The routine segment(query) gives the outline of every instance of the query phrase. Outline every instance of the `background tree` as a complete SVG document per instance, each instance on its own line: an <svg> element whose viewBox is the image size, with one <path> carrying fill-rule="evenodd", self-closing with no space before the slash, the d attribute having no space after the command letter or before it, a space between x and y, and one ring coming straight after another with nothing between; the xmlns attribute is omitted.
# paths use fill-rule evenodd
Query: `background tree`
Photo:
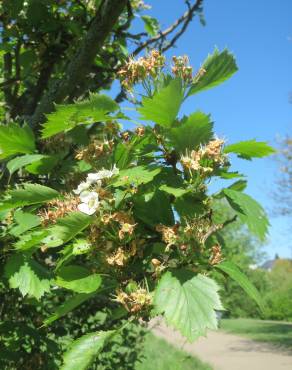
<svg viewBox="0 0 292 370"><path fill-rule="evenodd" d="M280 143L280 147L276 158L279 162L280 177L277 180L277 188L274 194L275 199L277 203L276 209L277 213L288 216L292 216L292 138L288 134L285 138L281 139Z"/></svg>

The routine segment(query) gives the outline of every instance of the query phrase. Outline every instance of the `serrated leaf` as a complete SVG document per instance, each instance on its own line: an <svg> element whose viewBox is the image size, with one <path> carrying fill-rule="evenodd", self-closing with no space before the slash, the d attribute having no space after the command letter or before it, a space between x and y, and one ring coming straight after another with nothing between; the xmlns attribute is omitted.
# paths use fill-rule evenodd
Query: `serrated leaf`
<svg viewBox="0 0 292 370"><path fill-rule="evenodd" d="M5 266L5 275L9 282L10 288L14 289L18 288L23 296L28 295L34 297L39 300L45 293L50 291L50 280L48 279L48 275L45 269L39 264L35 261L22 255L12 255Z"/></svg>
<svg viewBox="0 0 292 370"><path fill-rule="evenodd" d="M10 235L18 236L31 229L35 227L40 225L41 221L39 217L35 215L30 213L24 212L21 210L17 210L14 214L14 218L17 224L17 225L13 227L10 231Z"/></svg>
<svg viewBox="0 0 292 370"><path fill-rule="evenodd" d="M4 125L0 125L0 159L6 158L12 155L24 153L22 154L29 154L35 152L35 140L34 135L31 129L27 126L20 127L20 126L14 123Z"/></svg>
<svg viewBox="0 0 292 370"><path fill-rule="evenodd" d="M254 234L260 238L258 239L264 240L266 235L268 231L269 223L265 212L261 205L248 195L244 193L230 189L224 189L223 191L228 201L231 206L237 213L240 219L244 223L246 223L250 231Z"/></svg>
<svg viewBox="0 0 292 370"><path fill-rule="evenodd" d="M191 87L187 95L190 96L202 91L209 89L218 85L222 83L228 79L238 70L234 56L226 49L221 52L217 49L215 49L214 53L208 56L204 63L203 62L202 68L206 71Z"/></svg>
<svg viewBox="0 0 292 370"><path fill-rule="evenodd" d="M186 189L178 187L174 187L166 185L162 185L158 188L161 190L178 198L186 194L190 191L190 189Z"/></svg>
<svg viewBox="0 0 292 370"><path fill-rule="evenodd" d="M241 272L239 268L236 265L229 261L224 261L226 262L222 262L219 264L215 265L216 268L224 272L240 285L242 289L246 292L249 297L255 301L263 312L265 311L264 304L262 298L260 294L256 288L251 282L245 274Z"/></svg>
<svg viewBox="0 0 292 370"><path fill-rule="evenodd" d="M159 23L157 19L150 16L144 15L145 16L141 16L141 18L144 22L144 27L146 32L151 36L155 36L157 33L159 29Z"/></svg>
<svg viewBox="0 0 292 370"><path fill-rule="evenodd" d="M154 302L157 312L163 314L168 324L173 326L176 329L191 342L200 336L206 334L207 329L217 329L217 322L215 310L223 310L218 293L219 288L215 281L201 274L197 275L187 270L180 270L176 272L166 272L161 278L155 291Z"/></svg>
<svg viewBox="0 0 292 370"><path fill-rule="evenodd" d="M56 278L55 283L59 286L67 289L72 290L78 293L91 293L96 291L100 287L102 280L99 274L91 274L86 268L79 266L71 265L69 266L65 266L60 269Z"/></svg>
<svg viewBox="0 0 292 370"><path fill-rule="evenodd" d="M245 180L239 180L229 186L227 189L235 190L236 191L242 191L246 189L247 185L247 181Z"/></svg>
<svg viewBox="0 0 292 370"><path fill-rule="evenodd" d="M244 177L244 175L243 175L236 171L237 172L227 172L226 170L222 169L223 170L219 170L216 174L217 175L224 179L231 179L240 177Z"/></svg>
<svg viewBox="0 0 292 370"><path fill-rule="evenodd" d="M56 166L59 162L64 156L63 153L59 153L55 155L44 155L38 160L26 166L25 170L32 174L39 175L45 175L51 172Z"/></svg>
<svg viewBox="0 0 292 370"><path fill-rule="evenodd" d="M80 232L86 228L92 221L92 217L80 212L72 212L63 218L59 219L55 225L48 229L49 234L43 241L47 247L56 247L66 243L73 238Z"/></svg>
<svg viewBox="0 0 292 370"><path fill-rule="evenodd" d="M95 122L105 121L114 119L108 114L115 112L119 109L119 105L108 96L100 94L91 94L88 100L86 100L72 104L64 105L56 105L56 111L47 115L47 121L44 123L42 133L42 138L47 138L61 132L66 132L73 129L75 127L80 124L91 124Z"/></svg>
<svg viewBox="0 0 292 370"><path fill-rule="evenodd" d="M225 146L224 151L224 153L235 153L241 158L250 160L254 157L259 158L267 156L272 154L275 153L275 150L265 142L258 142L255 140L251 140L247 141L243 141L233 144Z"/></svg>
<svg viewBox="0 0 292 370"><path fill-rule="evenodd" d="M15 249L24 251L29 250L33 248L39 247L43 244L42 241L47 235L47 230L37 230L21 235L21 237L14 245Z"/></svg>
<svg viewBox="0 0 292 370"><path fill-rule="evenodd" d="M146 97L142 98L142 107L139 108L138 111L141 115L141 119L154 122L162 126L166 127L170 127L176 118L183 100L183 94L181 80L179 79L172 79L167 86L162 88L156 92L154 94L152 98Z"/></svg>
<svg viewBox="0 0 292 370"><path fill-rule="evenodd" d="M109 341L118 331L100 331L87 334L83 336L72 342L68 351L64 355L63 360L64 362L60 369L61 370L83 370L88 369L91 364L96 358L100 354L104 347Z"/></svg>
<svg viewBox="0 0 292 370"><path fill-rule="evenodd" d="M201 195L192 194L190 193L176 199L174 203L174 207L175 209L178 213L181 218L187 218L189 219L198 217L201 214L206 211L204 205L203 201L205 199L201 197Z"/></svg>
<svg viewBox="0 0 292 370"><path fill-rule="evenodd" d="M21 168L26 166L32 163L40 160L46 156L39 154L29 154L19 157L17 157L11 160L7 163L7 168L9 171L11 176L14 172L15 172Z"/></svg>
<svg viewBox="0 0 292 370"><path fill-rule="evenodd" d="M23 184L22 188L15 189L8 192L8 197L1 200L0 205L0 210L10 209L20 207L36 204L43 203L48 201L54 198L58 197L59 193L55 190L45 186L37 184L31 184L27 183Z"/></svg>
<svg viewBox="0 0 292 370"><path fill-rule="evenodd" d="M199 111L192 114L180 122L177 127L173 128L165 133L170 138L172 143L177 151L184 154L186 150L192 150L196 149L201 145L205 144L210 141L213 135L212 129L214 124L210 120L210 116Z"/></svg>
<svg viewBox="0 0 292 370"><path fill-rule="evenodd" d="M170 226L174 224L174 217L170 201L169 196L162 191L156 190L151 195L150 199L147 201L147 194L142 196L135 197L134 202L134 216L146 223L148 225L154 227L158 224L162 223L162 224Z"/></svg>
<svg viewBox="0 0 292 370"><path fill-rule="evenodd" d="M133 184L137 186L143 184L145 184L153 180L154 177L161 172L161 167L150 166L146 167L147 166L135 166L137 167L128 168L130 169L121 170L116 178L112 184L112 185L116 187L125 185L129 184Z"/></svg>
<svg viewBox="0 0 292 370"><path fill-rule="evenodd" d="M49 325L53 322L64 316L68 313L70 312L95 295L95 293L87 294L82 293L80 294L74 295L74 296L68 299L61 305L56 308L54 313L46 319L44 321L44 325Z"/></svg>

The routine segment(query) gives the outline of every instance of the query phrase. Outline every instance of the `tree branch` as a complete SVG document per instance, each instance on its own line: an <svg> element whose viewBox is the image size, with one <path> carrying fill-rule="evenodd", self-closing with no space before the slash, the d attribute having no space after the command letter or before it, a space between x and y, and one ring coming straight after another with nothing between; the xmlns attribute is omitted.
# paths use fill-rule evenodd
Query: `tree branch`
<svg viewBox="0 0 292 370"><path fill-rule="evenodd" d="M170 47L174 45L178 38L183 34L192 18L193 18L195 12L201 9L202 4L204 0L198 0L191 6L189 6L188 10L170 26L163 31L159 32L159 34L145 41L139 46L135 49L133 53L132 53L134 56L138 54L144 49L151 45L161 41L165 40L167 36L173 32L175 30L183 23L182 29L179 31L171 42L171 46L165 48L161 50L166 50Z"/></svg>
<svg viewBox="0 0 292 370"><path fill-rule="evenodd" d="M70 96L82 81L89 71L95 57L97 53L100 49L109 35L122 12L127 4L127 0L103 0L95 16L92 21L86 34L81 42L81 44L75 55L73 56L66 69L64 78L60 81L56 81L43 96L40 102L30 120L31 126L37 129L39 124L43 121L45 112L46 113L52 112L55 103L59 103L65 101L66 97Z"/></svg>

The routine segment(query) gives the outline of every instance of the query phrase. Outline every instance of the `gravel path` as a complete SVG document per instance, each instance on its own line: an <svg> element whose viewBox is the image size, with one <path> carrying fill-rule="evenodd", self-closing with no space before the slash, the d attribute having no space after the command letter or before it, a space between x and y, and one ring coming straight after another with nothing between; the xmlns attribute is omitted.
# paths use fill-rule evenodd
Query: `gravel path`
<svg viewBox="0 0 292 370"><path fill-rule="evenodd" d="M268 344L253 341L236 335L219 332L209 332L206 338L204 337L191 344L185 341L179 334L168 327L160 321L151 324L152 330L156 335L163 338L167 341L189 353L194 355L213 366L215 370L292 370L292 352L280 350L273 346Z"/></svg>

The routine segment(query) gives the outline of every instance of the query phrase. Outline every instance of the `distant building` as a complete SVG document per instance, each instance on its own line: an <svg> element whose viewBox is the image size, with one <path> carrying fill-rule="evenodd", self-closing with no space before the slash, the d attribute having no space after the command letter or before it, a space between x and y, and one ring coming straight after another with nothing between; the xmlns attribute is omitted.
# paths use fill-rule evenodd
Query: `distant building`
<svg viewBox="0 0 292 370"><path fill-rule="evenodd" d="M259 268L267 271L271 271L275 266L275 265L279 260L284 261L290 261L292 264L292 260L290 259L285 259L279 258L278 254L276 254L274 259L268 260L261 265L257 267L259 267Z"/></svg>

